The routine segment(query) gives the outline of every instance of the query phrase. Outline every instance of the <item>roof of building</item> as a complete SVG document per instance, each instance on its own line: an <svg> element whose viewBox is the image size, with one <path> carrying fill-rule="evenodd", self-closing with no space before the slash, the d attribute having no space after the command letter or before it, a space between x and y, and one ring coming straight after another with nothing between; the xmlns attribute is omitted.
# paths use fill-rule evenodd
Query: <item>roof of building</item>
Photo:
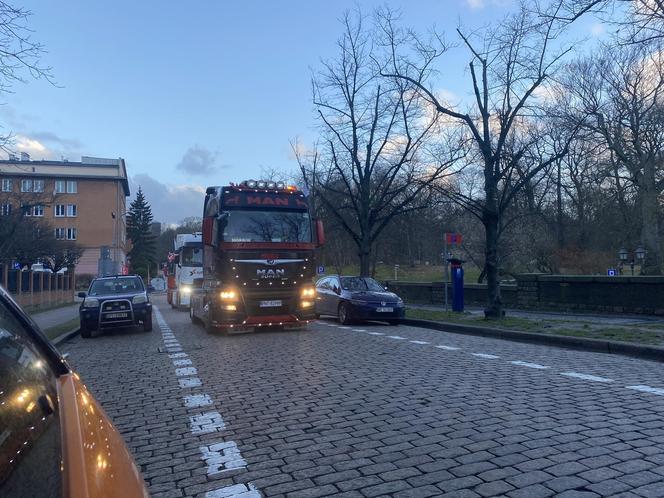
<svg viewBox="0 0 664 498"><path fill-rule="evenodd" d="M124 159L120 158L116 159L98 158L83 155L80 162L64 160L60 161L48 160L20 160L16 159L0 160L0 176L12 175L19 176L50 177L67 178L116 180L122 183L125 196L129 196L130 192Z"/></svg>

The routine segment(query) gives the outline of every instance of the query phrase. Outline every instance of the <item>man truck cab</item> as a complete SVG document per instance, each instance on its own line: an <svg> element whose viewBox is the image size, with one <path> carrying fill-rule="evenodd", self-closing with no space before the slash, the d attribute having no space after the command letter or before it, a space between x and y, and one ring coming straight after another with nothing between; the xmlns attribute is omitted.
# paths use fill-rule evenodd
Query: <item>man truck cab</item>
<svg viewBox="0 0 664 498"><path fill-rule="evenodd" d="M227 331L267 326L302 327L315 318L314 304L315 292L312 281L315 274L315 249L323 243L322 223L312 218L307 198L299 189L281 183L249 180L237 185L208 187L205 196L203 227L203 279L196 282L190 310L192 321L202 321L208 331L219 329Z"/></svg>

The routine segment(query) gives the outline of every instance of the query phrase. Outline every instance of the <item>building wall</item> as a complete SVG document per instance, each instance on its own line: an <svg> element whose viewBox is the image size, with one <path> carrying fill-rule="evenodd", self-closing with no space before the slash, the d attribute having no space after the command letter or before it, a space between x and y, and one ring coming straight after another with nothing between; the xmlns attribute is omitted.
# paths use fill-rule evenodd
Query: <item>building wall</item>
<svg viewBox="0 0 664 498"><path fill-rule="evenodd" d="M22 175L16 170L10 170L6 167L0 169L0 178L12 178L12 192L0 192L0 203L11 202L13 210L19 210L21 204L38 202L44 204L44 211L42 219L50 224L54 231L59 228L64 229L66 241L68 228L76 228L76 242L85 249L83 256L77 266L77 273L92 273L96 275L101 246L111 246L111 258L118 262L119 269L126 260L126 229L125 222L126 198L123 183L126 179L121 177L101 178L90 178L90 174L83 178L73 177L71 165L57 168L58 173L62 170L68 172L67 176L58 177L40 176L40 170ZM44 193L21 192L21 182L23 178L33 180L40 179L44 180ZM55 193L55 181L60 180L77 181L77 193ZM65 205L65 217L54 215L58 205ZM67 205L76 205L76 216L67 216ZM51 170L45 174L53 174Z"/></svg>

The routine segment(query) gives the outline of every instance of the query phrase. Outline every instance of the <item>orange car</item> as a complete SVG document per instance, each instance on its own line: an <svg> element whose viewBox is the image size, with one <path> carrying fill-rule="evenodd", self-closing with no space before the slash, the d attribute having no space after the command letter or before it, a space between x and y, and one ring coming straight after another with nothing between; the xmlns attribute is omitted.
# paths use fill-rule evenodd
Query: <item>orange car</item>
<svg viewBox="0 0 664 498"><path fill-rule="evenodd" d="M40 331L34 322L25 315L7 293L0 286L0 496L16 498L27 497L113 497L124 498L149 496L140 472L117 430L80 380Z"/></svg>

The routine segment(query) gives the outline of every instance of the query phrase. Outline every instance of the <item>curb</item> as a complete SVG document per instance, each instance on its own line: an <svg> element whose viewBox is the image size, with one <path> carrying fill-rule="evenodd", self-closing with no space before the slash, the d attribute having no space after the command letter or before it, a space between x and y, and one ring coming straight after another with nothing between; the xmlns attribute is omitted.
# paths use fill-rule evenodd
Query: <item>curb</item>
<svg viewBox="0 0 664 498"><path fill-rule="evenodd" d="M78 335L80 331L79 327L76 327L76 328L64 333L57 337L51 340L51 343L56 346L57 346L66 341Z"/></svg>
<svg viewBox="0 0 664 498"><path fill-rule="evenodd" d="M578 337L536 333L460 324L417 319L411 319L405 318L401 323L408 325L447 332L520 342L531 343L587 351L622 355L655 361L664 362L664 348L616 341Z"/></svg>

